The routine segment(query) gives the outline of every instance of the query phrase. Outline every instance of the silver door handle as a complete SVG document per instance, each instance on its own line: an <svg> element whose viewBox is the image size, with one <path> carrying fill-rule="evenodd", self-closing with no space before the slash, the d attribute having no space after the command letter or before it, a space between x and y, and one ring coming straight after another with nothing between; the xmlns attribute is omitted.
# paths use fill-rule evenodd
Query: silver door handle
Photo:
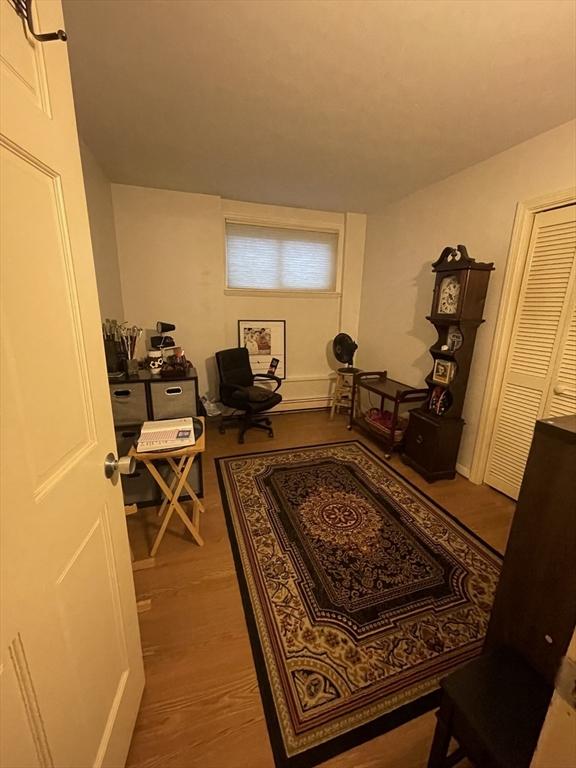
<svg viewBox="0 0 576 768"><path fill-rule="evenodd" d="M125 475L129 475L133 474L136 468L136 461L134 457L127 456L123 456L118 459L113 453L109 453L106 457L104 463L104 471L107 479L111 479L118 473Z"/></svg>

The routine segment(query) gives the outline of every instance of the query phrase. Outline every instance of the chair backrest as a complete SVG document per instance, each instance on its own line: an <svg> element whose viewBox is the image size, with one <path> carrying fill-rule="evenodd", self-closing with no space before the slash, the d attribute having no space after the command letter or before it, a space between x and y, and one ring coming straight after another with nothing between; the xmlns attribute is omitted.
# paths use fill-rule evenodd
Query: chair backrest
<svg viewBox="0 0 576 768"><path fill-rule="evenodd" d="M553 683L562 657L566 652L576 624L576 479L574 469L576 465L576 415L537 421L507 548L500 580L496 593L485 645L486 651L503 644L520 653L549 683Z"/></svg>
<svg viewBox="0 0 576 768"><path fill-rule="evenodd" d="M253 375L250 364L248 349L239 347L237 348L227 349L216 352L216 358L220 379L220 385L253 386Z"/></svg>

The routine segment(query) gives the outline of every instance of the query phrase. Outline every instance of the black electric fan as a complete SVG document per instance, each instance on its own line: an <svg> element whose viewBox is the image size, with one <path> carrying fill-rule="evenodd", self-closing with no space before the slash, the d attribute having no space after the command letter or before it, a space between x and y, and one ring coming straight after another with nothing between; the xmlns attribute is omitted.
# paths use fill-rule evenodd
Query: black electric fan
<svg viewBox="0 0 576 768"><path fill-rule="evenodd" d="M352 366L354 355L358 347L354 340L347 333L338 333L333 341L333 353L336 359L340 362L346 364L345 368L339 369L339 371L347 373L354 373L360 370Z"/></svg>

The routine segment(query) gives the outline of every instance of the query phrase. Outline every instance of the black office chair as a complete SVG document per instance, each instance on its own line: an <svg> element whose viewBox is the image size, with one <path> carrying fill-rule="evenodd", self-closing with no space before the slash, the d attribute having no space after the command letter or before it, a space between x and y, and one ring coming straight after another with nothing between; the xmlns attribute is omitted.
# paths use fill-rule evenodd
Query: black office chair
<svg viewBox="0 0 576 768"><path fill-rule="evenodd" d="M266 418L255 418L260 414L274 407L282 401L282 396L276 393L281 384L281 379L271 374L253 374L250 364L248 349L239 347L220 351L216 353L216 358L220 380L220 399L223 404L235 410L245 412L239 434L239 443L244 443L244 435L249 428L256 428L266 430L269 437L274 437L270 419ZM266 387L254 385L255 380L264 380L276 382L276 388L272 391ZM220 429L221 434L225 431L226 418L222 419Z"/></svg>

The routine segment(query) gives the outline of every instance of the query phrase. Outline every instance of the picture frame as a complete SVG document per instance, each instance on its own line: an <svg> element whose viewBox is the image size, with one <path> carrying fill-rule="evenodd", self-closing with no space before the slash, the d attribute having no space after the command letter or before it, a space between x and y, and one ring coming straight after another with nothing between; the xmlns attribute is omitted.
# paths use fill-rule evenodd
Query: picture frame
<svg viewBox="0 0 576 768"><path fill-rule="evenodd" d="M454 361L450 361L442 359L435 359L434 364L432 379L436 384L449 385L453 379L456 365Z"/></svg>
<svg viewBox="0 0 576 768"><path fill-rule="evenodd" d="M286 320L257 320L238 320L238 347L247 347L253 373L267 373L276 364L275 375L282 379L286 379Z"/></svg>

